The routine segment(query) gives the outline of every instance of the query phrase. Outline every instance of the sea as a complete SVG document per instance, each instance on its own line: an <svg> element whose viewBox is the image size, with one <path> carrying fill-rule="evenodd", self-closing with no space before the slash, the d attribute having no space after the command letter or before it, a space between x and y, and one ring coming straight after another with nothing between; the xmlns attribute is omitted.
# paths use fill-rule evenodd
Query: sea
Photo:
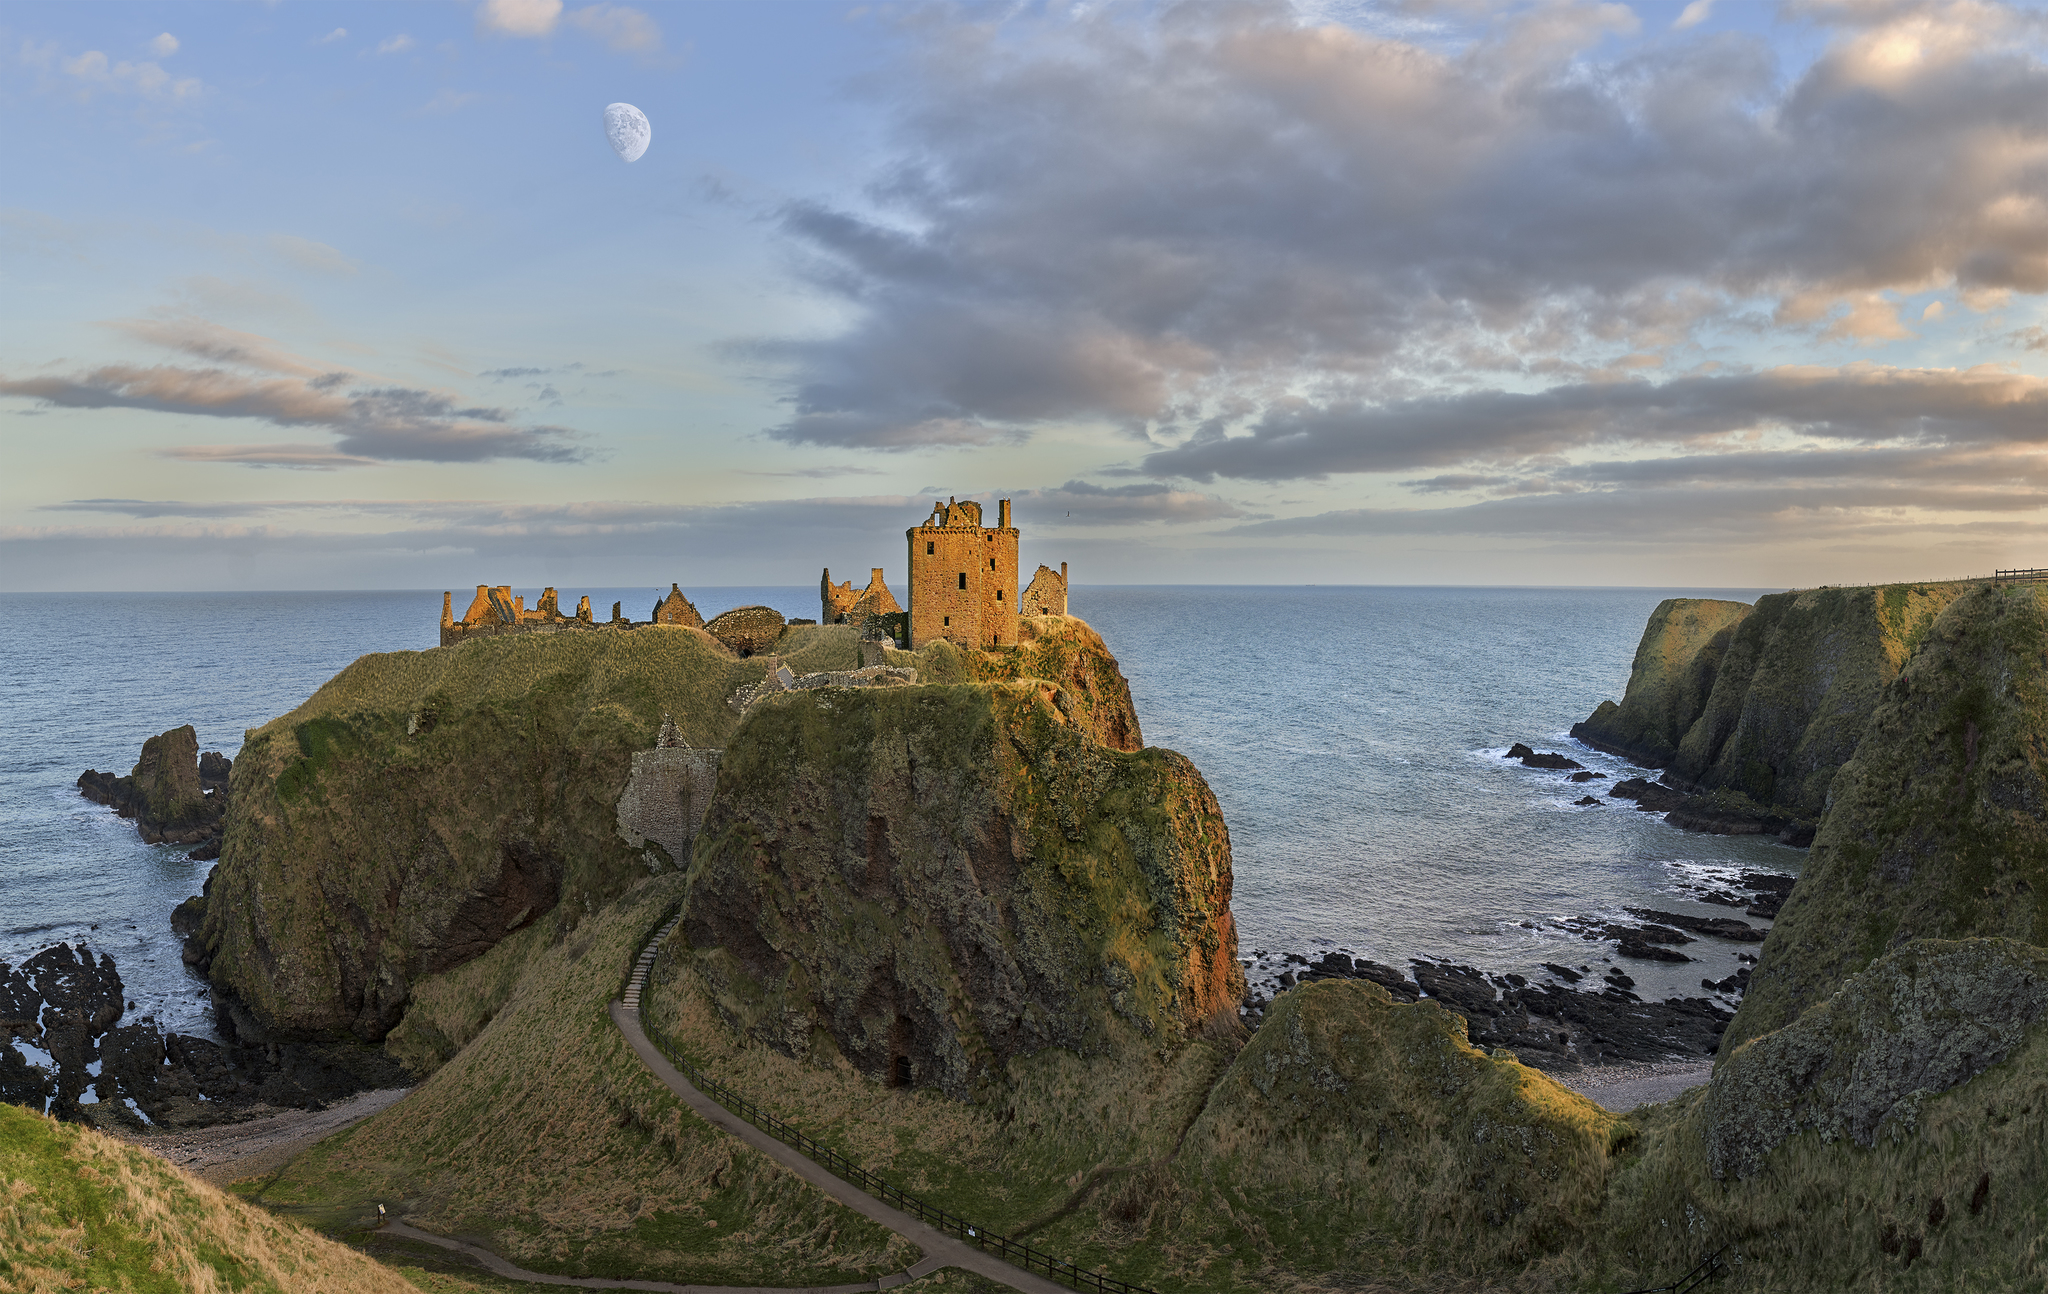
<svg viewBox="0 0 2048 1294"><path fill-rule="evenodd" d="M1663 597L1714 596L1749 602L1769 590L1410 587L1075 586L1069 609L1099 629L1128 676L1146 742L1187 754L1215 791L1231 834L1240 950L1265 988L1291 956L1314 958L1334 949L1402 968L1418 957L1534 976L1545 962L1604 970L1613 946L1584 941L1573 921L1630 920L1629 906L1720 917L1741 915L1698 898L1747 869L1798 875L1806 852L1765 839L1688 833L1603 794L1616 780L1646 771L1571 741L1567 730L1604 699L1620 699L1644 621ZM147 736L190 722L203 749L237 755L245 732L290 709L362 653L435 647L442 591L413 592L0 595L0 964L63 940L114 956L137 1016L201 1037L214 1033L204 984L184 966L167 918L211 868L177 847L144 845L130 822L78 795L82 770L130 771ZM1644 998L1706 995L1700 980L1725 978L1755 946L1703 939L1686 947L1691 964L1622 963ZM817 615L815 587L685 589L706 617L733 606L765 603L792 617ZM1503 758L1512 742L1566 753L1606 778L1583 784ZM665 589L588 589L595 607L621 599L637 616Z"/></svg>

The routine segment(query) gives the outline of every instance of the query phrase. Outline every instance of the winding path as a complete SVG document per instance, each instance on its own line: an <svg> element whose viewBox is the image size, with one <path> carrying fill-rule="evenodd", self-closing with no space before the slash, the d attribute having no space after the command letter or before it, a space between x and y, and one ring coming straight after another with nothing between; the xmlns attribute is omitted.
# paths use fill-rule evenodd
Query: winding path
<svg viewBox="0 0 2048 1294"><path fill-rule="evenodd" d="M842 1294L895 1288L949 1265L971 1271L1026 1294L1073 1294L1066 1286L1017 1267L962 1240L939 1231L831 1173L811 1159L736 1116L697 1089L646 1036L640 1024L639 1000L660 944L680 918L666 923L641 951L621 1000L610 1003L609 1015L645 1066L700 1117L762 1152L842 1204L916 1244L926 1257L905 1271L860 1284L790 1290L762 1287L722 1287L589 1277L577 1278L522 1270L484 1247L429 1233L392 1219L381 1224L384 1232L467 1254L498 1275L524 1281L585 1288L656 1291L660 1294Z"/></svg>

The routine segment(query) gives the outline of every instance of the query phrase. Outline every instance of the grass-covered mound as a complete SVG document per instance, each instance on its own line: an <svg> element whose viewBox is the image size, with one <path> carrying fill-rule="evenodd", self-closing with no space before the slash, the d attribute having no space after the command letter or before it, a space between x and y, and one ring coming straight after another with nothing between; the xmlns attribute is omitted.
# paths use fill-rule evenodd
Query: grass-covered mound
<svg viewBox="0 0 2048 1294"><path fill-rule="evenodd" d="M344 1232L368 1227L380 1202L424 1229L473 1237L527 1268L571 1274L718 1284L824 1285L862 1280L904 1269L917 1259L914 1248L850 1211L687 1110L633 1055L606 1012L643 941L682 897L682 877L650 878L569 929L566 914L552 916L480 959L422 990L410 1027L460 1033L478 1027L473 1039L402 1102L306 1153L260 1193L260 1201Z"/></svg>
<svg viewBox="0 0 2048 1294"><path fill-rule="evenodd" d="M759 705L725 749L716 796L695 852L683 930L730 1019L795 1056L833 1051L870 1076L937 1087L962 1098L999 1076L1008 1057L1056 1046L1087 1055L1107 1050L1114 1022L1159 1047L1173 1047L1220 1013L1233 1020L1244 986L1229 903L1232 881L1228 836L1214 796L1188 759L1158 748L1128 753L1099 744L1070 714L1063 688L1030 677L1020 681L794 693Z"/></svg>
<svg viewBox="0 0 2048 1294"><path fill-rule="evenodd" d="M630 775L632 754L651 748L666 714L692 746L721 746L741 720L725 703L738 686L761 679L768 662L738 659L699 629L647 626L634 629L503 636L430 651L368 655L351 664L296 710L253 731L234 765L232 806L199 937L209 976L267 1027L305 1035L351 1033L374 1043L399 1022L416 981L460 965L559 904L572 913L588 912L648 874L678 866L655 847L632 849L616 832L615 807ZM857 660L857 630L799 626L780 646L794 670L851 669Z"/></svg>
<svg viewBox="0 0 2048 1294"><path fill-rule="evenodd" d="M2048 667L2048 589L1978 587L1948 606L1872 710L1855 755L1834 779L1831 807L1816 836L1808 864L1764 944L1747 995L1724 1039L1724 1055L1744 1041L1782 1027L1886 951L1918 938L2006 937L2048 946Z"/></svg>
<svg viewBox="0 0 2048 1294"><path fill-rule="evenodd" d="M181 1291L247 1291L253 1294L364 1294L414 1290L405 1279L359 1253L221 1192L148 1154L85 1128L60 1123L14 1106L0 1104L0 1293L77 1289L177 1294Z"/></svg>
<svg viewBox="0 0 2048 1294"><path fill-rule="evenodd" d="M1713 1096L1698 1089L1673 1104L1632 1113L1641 1131L1633 1151L1613 1174L1589 1256L1602 1278L1581 1288L1628 1289L1665 1284L1713 1249L1722 1250L1732 1274L1707 1287L1746 1291L1858 1290L1876 1294L2040 1290L2048 1283L2048 1033L2048 1027L2034 1026L2014 1053L1963 1085L1912 1102L1911 1119L1897 1119L1867 1147L1852 1137L1809 1126L1770 1150L1747 1176L1716 1178L1712 1170Z"/></svg>

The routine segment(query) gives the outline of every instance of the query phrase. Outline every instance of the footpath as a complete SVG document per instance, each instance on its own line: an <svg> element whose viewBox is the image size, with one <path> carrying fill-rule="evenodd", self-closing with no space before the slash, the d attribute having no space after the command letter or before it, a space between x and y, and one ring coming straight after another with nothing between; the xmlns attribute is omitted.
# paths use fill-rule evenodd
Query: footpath
<svg viewBox="0 0 2048 1294"><path fill-rule="evenodd" d="M659 946L677 923L673 919L654 935L638 958L622 998L610 1004L610 1017L646 1067L701 1118L762 1152L842 1204L916 1244L926 1257L905 1271L860 1284L790 1290L761 1287L717 1287L634 1280L567 1277L523 1270L480 1246L422 1231L392 1219L381 1226L383 1232L466 1254L500 1276L543 1284L588 1288L656 1291L662 1294L841 1294L894 1288L947 1266L975 1272L1023 1294L1073 1294L1068 1287L1016 1266L961 1239L949 1235L888 1204L824 1168L814 1160L735 1115L698 1089L647 1037L640 1023L640 999Z"/></svg>

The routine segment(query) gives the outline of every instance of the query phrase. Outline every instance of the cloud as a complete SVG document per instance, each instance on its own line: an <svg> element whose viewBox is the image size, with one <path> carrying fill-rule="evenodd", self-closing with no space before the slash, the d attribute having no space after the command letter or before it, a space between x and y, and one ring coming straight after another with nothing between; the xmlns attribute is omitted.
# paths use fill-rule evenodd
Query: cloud
<svg viewBox="0 0 2048 1294"><path fill-rule="evenodd" d="M1710 17L1714 0L1691 0L1672 24L1673 29L1682 30L1699 25Z"/></svg>
<svg viewBox="0 0 2048 1294"><path fill-rule="evenodd" d="M482 98L480 92L464 92L445 87L421 108L423 112L431 114L442 114L456 111Z"/></svg>
<svg viewBox="0 0 2048 1294"><path fill-rule="evenodd" d="M483 0L476 10L476 21L479 31L489 34L525 38L543 38L552 33L560 17L563 7L561 0Z"/></svg>
<svg viewBox="0 0 2048 1294"><path fill-rule="evenodd" d="M301 268L337 275L352 276L358 272L358 265L330 245L292 235L272 234L268 241L273 251Z"/></svg>
<svg viewBox="0 0 2048 1294"><path fill-rule="evenodd" d="M626 6L602 3L574 10L567 16L570 25L603 42L615 52L648 55L660 52L662 45L661 29L650 16L643 12Z"/></svg>
<svg viewBox="0 0 2048 1294"><path fill-rule="evenodd" d="M346 39L348 35L347 28L338 27L319 39L314 43L323 44L330 44Z"/></svg>
<svg viewBox="0 0 2048 1294"><path fill-rule="evenodd" d="M234 330L190 314L159 318L111 320L100 325L144 343L214 362L256 369L266 372L316 378L331 371L331 367L292 353L270 338Z"/></svg>
<svg viewBox="0 0 2048 1294"><path fill-rule="evenodd" d="M1245 512L1217 496L1182 490L1153 482L1107 487L1072 479L1058 488L1015 492L1017 506L1026 507L1046 525L1128 525L1157 522L1187 525L1246 516Z"/></svg>
<svg viewBox="0 0 2048 1294"><path fill-rule="evenodd" d="M272 350L240 350L233 338L191 329L185 336L185 350L212 349L278 375L253 376L221 369L108 364L78 375L0 379L0 395L35 400L50 408L131 409L195 416L255 419L285 428L322 428L338 437L333 445L188 446L165 451L169 456L188 460L322 468L362 465L374 461L474 462L511 457L563 463L588 457L577 445L582 433L561 426L515 426L507 409L463 405L447 394L410 388L367 386L346 371L307 376ZM137 325L129 330L147 338L148 327ZM166 335L176 344L175 324Z"/></svg>
<svg viewBox="0 0 2048 1294"><path fill-rule="evenodd" d="M891 82L896 148L858 202L793 201L774 215L809 283L847 307L852 323L824 340L764 340L735 349L782 374L791 414L770 433L788 442L881 449L1016 442L1046 424L1091 423L1164 444L1287 422L1295 406L1368 408L1424 393L1534 384L1613 370L1617 361L1687 366L1731 333L1812 358L1908 340L1898 299L1944 285L1977 294L2048 291L2048 78L2038 22L2009 7L1971 0L1803 8L1823 41L1809 65L1787 70L1762 36L1691 31L1644 44L1601 45L1627 12L1564 0L1457 27L1449 10L1426 41L1310 23L1289 5L1254 1L985 24L965 10L912 28L914 54Z"/></svg>
<svg viewBox="0 0 2048 1294"><path fill-rule="evenodd" d="M149 44L149 50L157 59L167 58L176 53L180 47L180 43L176 37L165 31L151 40Z"/></svg>
<svg viewBox="0 0 2048 1294"><path fill-rule="evenodd" d="M1219 476L1272 481L1486 463L1521 462L1604 446L1615 450L1777 432L1866 448L1893 441L1928 447L2048 444L2048 380L1990 366L1958 371L1857 366L1845 368L1788 367L1755 374L1690 376L1659 383L1639 381L1569 385L1533 393L1486 390L1385 402L1274 407L1245 435L1200 437L1145 457L1143 467L1153 475L1207 481Z"/></svg>
<svg viewBox="0 0 2048 1294"><path fill-rule="evenodd" d="M415 47L415 42L409 34L400 33L387 38L379 43L375 48L375 53L380 56L407 52Z"/></svg>
<svg viewBox="0 0 2048 1294"><path fill-rule="evenodd" d="M174 78L155 62L112 62L103 51L87 50L76 57L60 62L61 69L89 89L129 93L154 101L172 101L192 99L202 93L203 85L198 78Z"/></svg>
<svg viewBox="0 0 2048 1294"><path fill-rule="evenodd" d="M782 470L744 470L743 475L772 478L813 479L829 479L852 475L884 475L879 469L847 464L837 464L806 468Z"/></svg>

